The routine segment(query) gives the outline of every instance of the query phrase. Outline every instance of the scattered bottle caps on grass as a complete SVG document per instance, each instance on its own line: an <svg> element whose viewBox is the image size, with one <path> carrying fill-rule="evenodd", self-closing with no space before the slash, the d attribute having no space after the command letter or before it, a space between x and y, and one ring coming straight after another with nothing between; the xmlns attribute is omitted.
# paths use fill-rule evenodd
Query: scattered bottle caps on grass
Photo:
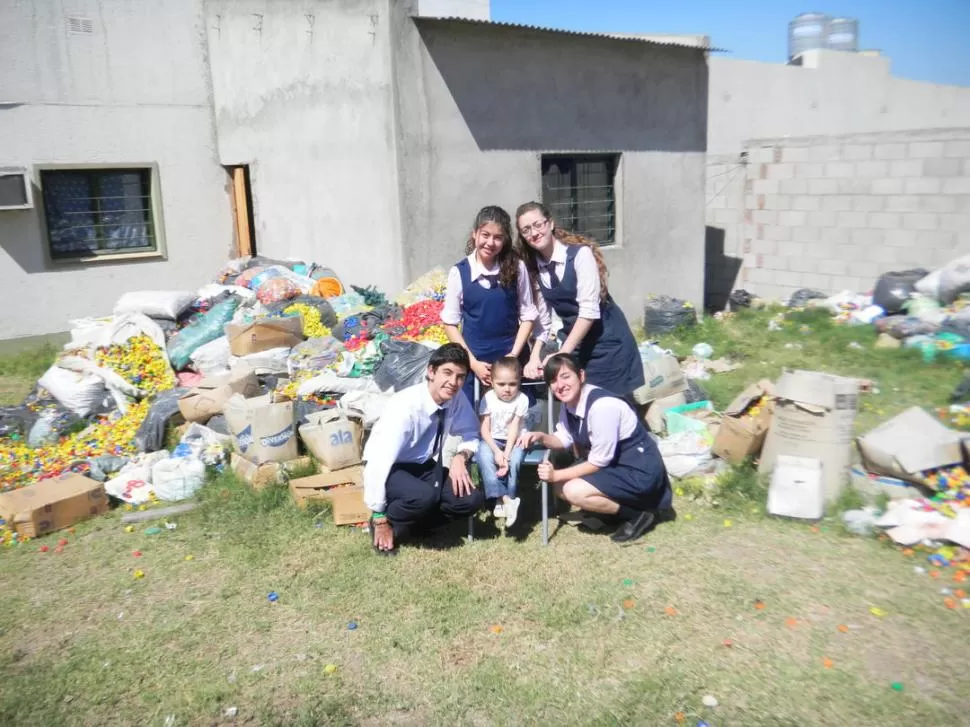
<svg viewBox="0 0 970 727"><path fill-rule="evenodd" d="M952 595L952 591L948 588L944 587L945 588L941 588L940 593L942 595L948 595L946 596Z"/></svg>
<svg viewBox="0 0 970 727"><path fill-rule="evenodd" d="M273 591L267 595L267 600L274 603L278 601L279 600L279 596L277 592Z"/></svg>
<svg viewBox="0 0 970 727"><path fill-rule="evenodd" d="M766 607L765 603L760 599L756 599L753 604L755 609L758 610L764 610Z"/></svg>
<svg viewBox="0 0 970 727"><path fill-rule="evenodd" d="M489 629L491 633L495 634L499 634L503 632L504 628L500 625L496 624L497 625L491 625Z"/></svg>
<svg viewBox="0 0 970 727"><path fill-rule="evenodd" d="M184 558L185 561L190 561L194 559L194 555L190 554L187 554Z"/></svg>
<svg viewBox="0 0 970 727"><path fill-rule="evenodd" d="M925 574L926 572L925 568L924 568L920 566L914 566L913 571L917 574Z"/></svg>
<svg viewBox="0 0 970 727"><path fill-rule="evenodd" d="M176 530L178 526L177 523L167 522L165 522L164 525L165 529L170 531L175 530Z"/></svg>
<svg viewBox="0 0 970 727"><path fill-rule="evenodd" d="M733 523L730 519L725 519L723 522L724 527L732 527Z"/></svg>
<svg viewBox="0 0 970 727"><path fill-rule="evenodd" d="M54 552L59 554L63 552L64 550L64 546L58 545L59 546L55 547Z"/></svg>
<svg viewBox="0 0 970 727"><path fill-rule="evenodd" d="M156 535L162 532L160 528L156 527L150 527L144 530L144 534L150 536Z"/></svg>
<svg viewBox="0 0 970 727"><path fill-rule="evenodd" d="M238 708L234 706L230 706L224 710L224 716L231 719L236 717L238 713Z"/></svg>
<svg viewBox="0 0 970 727"><path fill-rule="evenodd" d="M636 603L635 599L625 599L622 603L623 608L629 610L634 608Z"/></svg>
<svg viewBox="0 0 970 727"><path fill-rule="evenodd" d="M712 708L716 708L719 704L717 699L711 695L706 695L702 698L702 702L705 707Z"/></svg>
<svg viewBox="0 0 970 727"><path fill-rule="evenodd" d="M707 721L703 720L699 720L696 725L696 727L710 727L710 725Z"/></svg>
<svg viewBox="0 0 970 727"><path fill-rule="evenodd" d="M634 585L634 583L633 579L629 578L625 578L623 581L623 585L627 587L630 587Z"/></svg>
<svg viewBox="0 0 970 727"><path fill-rule="evenodd" d="M793 617L788 617L786 620L786 624L789 628L793 629L798 626L798 620Z"/></svg>
<svg viewBox="0 0 970 727"><path fill-rule="evenodd" d="M140 550L136 550L132 552L133 557L140 557L142 556L142 552Z"/></svg>
<svg viewBox="0 0 970 727"><path fill-rule="evenodd" d="M63 538L58 541L57 545L61 546L65 546L68 544L68 540Z"/></svg>
<svg viewBox="0 0 970 727"><path fill-rule="evenodd" d="M351 631L357 630L358 629L358 625L356 621L352 621L348 623L347 629Z"/></svg>
<svg viewBox="0 0 970 727"><path fill-rule="evenodd" d="M133 575L136 580L144 578L145 574L142 570L135 570L133 574Z"/></svg>
<svg viewBox="0 0 970 727"><path fill-rule="evenodd" d="M950 597L944 598L944 604L947 608L952 610L957 608L957 601Z"/></svg>
<svg viewBox="0 0 970 727"><path fill-rule="evenodd" d="M682 712L676 712L674 715L674 721L678 723L682 723L685 721L686 717L684 713Z"/></svg>
<svg viewBox="0 0 970 727"><path fill-rule="evenodd" d="M870 607L869 612L874 616L878 618L882 618L886 615L886 611L877 607L873 606L874 607Z"/></svg>
<svg viewBox="0 0 970 727"><path fill-rule="evenodd" d="M834 662L829 658L824 656L823 661L823 667L827 669L831 669L834 665Z"/></svg>
<svg viewBox="0 0 970 727"><path fill-rule="evenodd" d="M840 624L837 628L842 633L848 633L850 629L848 628L850 627L844 624Z"/></svg>
<svg viewBox="0 0 970 727"><path fill-rule="evenodd" d="M334 674L338 668L334 663L325 665L323 670L325 674L330 675Z"/></svg>
<svg viewBox="0 0 970 727"><path fill-rule="evenodd" d="M657 552L656 551L656 547L652 546L648 546L646 549L646 552L651 553Z"/></svg>
<svg viewBox="0 0 970 727"><path fill-rule="evenodd" d="M722 641L722 645L727 648L732 648L734 644L732 640L730 639L725 639Z"/></svg>
<svg viewBox="0 0 970 727"><path fill-rule="evenodd" d="M693 514L689 513L687 513L684 515L684 519L688 521L694 520L693 519Z"/></svg>
<svg viewBox="0 0 970 727"><path fill-rule="evenodd" d="M126 533L134 533L136 528L132 525L129 525L125 526L124 531Z"/></svg>
<svg viewBox="0 0 970 727"><path fill-rule="evenodd" d="M49 551L49 546L47 545L43 545L39 547L40 552L41 552L45 553Z"/></svg>
<svg viewBox="0 0 970 727"><path fill-rule="evenodd" d="M904 689L904 685L900 682L893 682L891 685L891 689L894 691L898 692L902 692Z"/></svg>
<svg viewBox="0 0 970 727"><path fill-rule="evenodd" d="M676 616L678 615L678 611L672 606L667 606L665 609L665 614L668 616Z"/></svg>

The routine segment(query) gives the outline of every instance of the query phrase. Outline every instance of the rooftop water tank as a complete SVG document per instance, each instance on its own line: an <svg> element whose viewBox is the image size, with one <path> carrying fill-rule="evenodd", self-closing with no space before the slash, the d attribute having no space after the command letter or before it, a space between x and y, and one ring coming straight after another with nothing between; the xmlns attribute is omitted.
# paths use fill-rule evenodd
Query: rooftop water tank
<svg viewBox="0 0 970 727"><path fill-rule="evenodd" d="M828 24L827 42L826 47L832 50L854 52L858 52L858 20L851 18L840 18L831 18Z"/></svg>
<svg viewBox="0 0 970 727"><path fill-rule="evenodd" d="M793 59L806 51L825 48L827 43L829 17L823 13L802 13L789 23L789 60Z"/></svg>

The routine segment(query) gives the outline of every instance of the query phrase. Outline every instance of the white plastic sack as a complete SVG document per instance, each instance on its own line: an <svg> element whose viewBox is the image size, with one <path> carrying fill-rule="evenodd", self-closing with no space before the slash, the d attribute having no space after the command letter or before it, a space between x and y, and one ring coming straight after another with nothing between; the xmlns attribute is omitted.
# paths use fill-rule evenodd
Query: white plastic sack
<svg viewBox="0 0 970 727"><path fill-rule="evenodd" d="M391 396L387 394L362 391L352 391L342 396L338 402L338 407L347 410L354 410L363 413L364 428L371 428L381 416Z"/></svg>
<svg viewBox="0 0 970 727"><path fill-rule="evenodd" d="M124 294L117 302L114 309L115 314L137 313L152 317L174 320L196 300L196 294L190 291L138 291Z"/></svg>
<svg viewBox="0 0 970 727"><path fill-rule="evenodd" d="M784 455L778 455L773 470L767 498L767 509L770 514L803 519L819 519L824 515L825 494L822 476L822 462L818 459Z"/></svg>
<svg viewBox="0 0 970 727"><path fill-rule="evenodd" d="M230 355L228 363L230 371L235 371L239 366L250 367L256 375L278 374L286 374L288 370L288 360L291 349L287 347L280 347L239 357Z"/></svg>
<svg viewBox="0 0 970 727"><path fill-rule="evenodd" d="M970 254L951 261L938 270L932 272L915 284L915 288L918 292L932 297L944 305L949 305L961 294L970 290Z"/></svg>
<svg viewBox="0 0 970 727"><path fill-rule="evenodd" d="M78 416L84 418L94 411L103 399L106 392L104 380L99 376L89 373L79 373L54 364L39 378L37 385L45 389L63 406Z"/></svg>
<svg viewBox="0 0 970 727"><path fill-rule="evenodd" d="M118 407L124 414L127 410L128 398L141 398L144 393L112 370L99 367L93 362L88 359L76 356L66 356L58 361L57 366L64 369L82 374L98 377L111 395Z"/></svg>
<svg viewBox="0 0 970 727"><path fill-rule="evenodd" d="M138 314L125 314L111 317L78 319L69 321L71 341L64 345L65 350L87 350L92 351L100 347L107 347L114 344L122 345L132 337L146 335L158 345L167 361L165 334L156 322L144 315Z"/></svg>
<svg viewBox="0 0 970 727"><path fill-rule="evenodd" d="M191 422L180 440L180 444L188 447L194 457L199 458L205 464L218 464L223 458L221 454L232 446L232 437L226 434L222 434L196 422Z"/></svg>
<svg viewBox="0 0 970 727"><path fill-rule="evenodd" d="M152 490L151 479L151 468L139 466L131 469L127 468L118 473L116 477L105 482L104 486L106 493L110 496L130 504L143 504L149 502Z"/></svg>
<svg viewBox="0 0 970 727"><path fill-rule="evenodd" d="M203 485L205 481L205 466L200 459L193 457L165 459L156 463L152 469L152 485L155 495L159 500L168 501L180 501L193 496Z"/></svg>
<svg viewBox="0 0 970 727"><path fill-rule="evenodd" d="M190 359L193 369L205 376L211 376L229 372L230 346L227 336L222 336L199 347L191 354Z"/></svg>
<svg viewBox="0 0 970 727"><path fill-rule="evenodd" d="M712 462L711 450L710 446L701 435L695 432L681 432L658 442L658 447L667 470L672 477L682 478Z"/></svg>
<svg viewBox="0 0 970 727"><path fill-rule="evenodd" d="M209 300L227 292L236 296L245 301L249 301L255 299L255 293L247 288L239 286L233 285L207 284L198 290L196 294L198 298Z"/></svg>
<svg viewBox="0 0 970 727"><path fill-rule="evenodd" d="M345 394L356 391L379 394L383 393L371 376L352 378L341 377L330 371L324 371L319 375L305 381L298 387L298 396L303 397L320 392L325 392Z"/></svg>

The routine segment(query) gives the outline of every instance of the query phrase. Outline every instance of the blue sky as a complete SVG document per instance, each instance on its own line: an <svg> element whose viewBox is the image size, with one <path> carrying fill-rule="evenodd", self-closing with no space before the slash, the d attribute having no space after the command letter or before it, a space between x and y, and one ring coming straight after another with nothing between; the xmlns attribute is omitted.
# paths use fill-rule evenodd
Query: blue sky
<svg viewBox="0 0 970 727"><path fill-rule="evenodd" d="M892 59L892 74L909 79L970 86L970 0L491 0L492 20L595 32L640 32L705 34L711 36L714 45L731 51L727 57L780 63L787 59L787 23L802 11L821 11L831 15L856 17L860 24L860 48L877 48Z"/></svg>

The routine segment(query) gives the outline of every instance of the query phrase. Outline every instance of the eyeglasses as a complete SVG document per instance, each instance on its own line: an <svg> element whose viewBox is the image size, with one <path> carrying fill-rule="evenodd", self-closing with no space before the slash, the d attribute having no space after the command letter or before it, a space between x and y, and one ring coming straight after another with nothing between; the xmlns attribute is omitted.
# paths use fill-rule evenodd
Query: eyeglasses
<svg viewBox="0 0 970 727"><path fill-rule="evenodd" d="M521 236L526 237L533 231L537 232L541 232L549 221L548 219L543 219L545 220L538 221L532 224L520 228L519 231Z"/></svg>

